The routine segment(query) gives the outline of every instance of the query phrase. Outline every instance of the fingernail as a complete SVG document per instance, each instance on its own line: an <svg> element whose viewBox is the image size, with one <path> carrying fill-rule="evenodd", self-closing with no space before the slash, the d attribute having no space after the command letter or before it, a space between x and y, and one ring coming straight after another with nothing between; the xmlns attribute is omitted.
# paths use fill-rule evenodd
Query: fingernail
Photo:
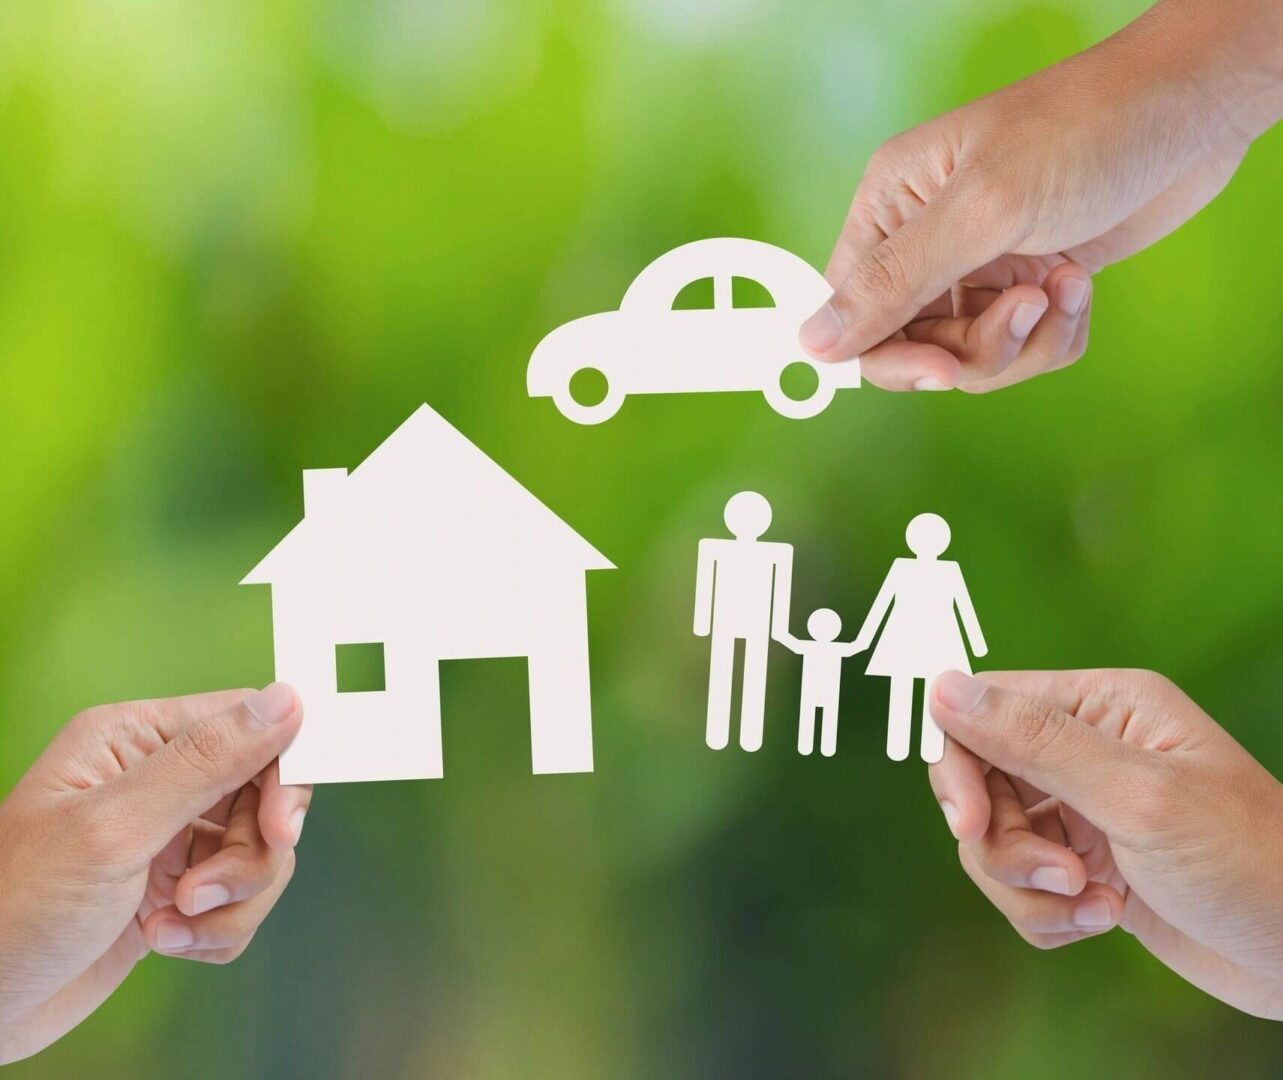
<svg viewBox="0 0 1283 1080"><path fill-rule="evenodd" d="M192 901L193 914L199 914L227 904L231 900L230 891L222 884L210 884L197 887L193 890Z"/></svg>
<svg viewBox="0 0 1283 1080"><path fill-rule="evenodd" d="M302 832L306 811L305 807L298 807L291 814L289 820L289 827L293 837L294 844L298 843Z"/></svg>
<svg viewBox="0 0 1283 1080"><path fill-rule="evenodd" d="M841 337L844 330L844 325L841 318L831 303L827 303L803 323L799 331L799 339L806 348L813 351L826 351L835 345Z"/></svg>
<svg viewBox="0 0 1283 1080"><path fill-rule="evenodd" d="M283 721L293 714L297 705L295 693L287 683L275 682L245 700L244 706L263 728Z"/></svg>
<svg viewBox="0 0 1283 1080"><path fill-rule="evenodd" d="M935 684L936 693L941 703L951 710L958 712L970 712L977 706L987 690L987 683L959 671L950 671L939 676Z"/></svg>
<svg viewBox="0 0 1283 1080"><path fill-rule="evenodd" d="M1063 312L1069 315L1076 315L1081 310L1089 288L1087 280L1075 277L1069 277L1062 280L1058 288L1058 303Z"/></svg>
<svg viewBox="0 0 1283 1080"><path fill-rule="evenodd" d="M940 807L951 833L957 838L958 834L958 825L959 813L955 804L948 800L941 800Z"/></svg>
<svg viewBox="0 0 1283 1080"><path fill-rule="evenodd" d="M157 946L160 951L167 952L181 951L192 946L194 942L194 935L189 926L179 922L167 921L160 924L157 930Z"/></svg>
<svg viewBox="0 0 1283 1080"><path fill-rule="evenodd" d="M934 376L924 376L915 381L913 385L913 389L919 391L941 391L951 389Z"/></svg>
<svg viewBox="0 0 1283 1080"><path fill-rule="evenodd" d="M1066 868L1056 866L1043 866L1035 869L1030 876L1030 881L1033 888L1065 895L1070 895L1069 878Z"/></svg>
<svg viewBox="0 0 1283 1080"><path fill-rule="evenodd" d="M1019 339L1027 338L1043 314L1045 309L1037 305L1029 303L1019 303L1012 314L1009 326L1013 336Z"/></svg>
<svg viewBox="0 0 1283 1080"><path fill-rule="evenodd" d="M1073 913L1073 922L1075 926L1084 929L1098 929L1111 925L1113 920L1109 902L1105 897L1098 896L1087 900L1077 906Z"/></svg>

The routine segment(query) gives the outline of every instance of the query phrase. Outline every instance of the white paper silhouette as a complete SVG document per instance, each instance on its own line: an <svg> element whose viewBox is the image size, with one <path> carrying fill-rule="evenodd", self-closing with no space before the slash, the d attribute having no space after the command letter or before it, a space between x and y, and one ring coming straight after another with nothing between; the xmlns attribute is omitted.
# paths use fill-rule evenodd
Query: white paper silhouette
<svg viewBox="0 0 1283 1080"><path fill-rule="evenodd" d="M865 673L891 677L887 753L892 760L905 760L910 748L914 679L923 679L928 687L936 675L948 669L972 671L958 622L959 615L974 656L983 657L988 649L958 563L939 559L952 538L946 521L934 513L916 515L906 529L906 542L914 557L895 560L855 641L856 651L869 647L885 618L886 623ZM936 763L943 755L944 735L931 717L925 691L922 711L921 758Z"/></svg>
<svg viewBox="0 0 1283 1080"><path fill-rule="evenodd" d="M725 504L724 521L735 539L704 539L699 542L694 623L695 635L712 635L706 737L707 745L716 750L728 746L736 641L744 641L744 651L739 742L743 750L756 751L762 744L769 641L788 633L793 549L791 545L758 540L770 525L772 513L768 501L758 493L746 491L736 494Z"/></svg>
<svg viewBox="0 0 1283 1080"><path fill-rule="evenodd" d="M820 748L823 756L834 756L836 747L842 661L858 652L855 642L841 642L836 640L842 625L840 617L832 609L822 608L814 611L808 618L807 628L812 640L800 639L787 633L779 637L780 641L803 658L801 683L798 746L799 754L810 755L814 747L815 714L819 710L822 722Z"/></svg>
<svg viewBox="0 0 1283 1080"><path fill-rule="evenodd" d="M304 471L304 518L241 582L271 584L277 679L291 683L300 693L306 715L299 734L281 758L281 781L288 784L442 777L443 771L438 661L451 658L528 657L532 767L534 773L589 772L593 766L585 571L614 568L611 563L425 403L349 475L342 468ZM351 643L383 643L385 690L339 692L335 648Z"/></svg>
<svg viewBox="0 0 1283 1080"><path fill-rule="evenodd" d="M859 360L821 365L804 354L796 338L800 324L831 296L832 289L821 275L796 255L768 244L741 238L713 238L687 243L659 257L640 273L625 293L618 310L581 317L552 331L540 342L530 360L527 379L530 396L550 396L565 417L582 424L597 424L616 414L626 395L757 390L781 415L800 419L815 416L830 404L837 388L860 386ZM597 403L583 405L571 395L570 379L582 370L595 370L605 377L607 390ZM798 401L786 394L780 382L785 368L801 363L815 371L816 387L810 397ZM674 301L687 285L712 279L712 308L673 310ZM736 277L764 286L774 306L736 307L733 302Z"/></svg>

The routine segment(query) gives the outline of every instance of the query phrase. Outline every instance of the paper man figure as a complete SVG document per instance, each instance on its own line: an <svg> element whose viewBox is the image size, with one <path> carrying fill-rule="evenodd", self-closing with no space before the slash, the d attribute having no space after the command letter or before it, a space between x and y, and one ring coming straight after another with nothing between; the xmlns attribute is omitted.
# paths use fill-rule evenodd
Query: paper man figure
<svg viewBox="0 0 1283 1080"><path fill-rule="evenodd" d="M815 610L808 618L807 629L813 640L801 640L790 634L783 635L779 640L803 658L798 741L799 754L810 755L814 746L815 712L821 712L821 754L832 757L836 751L836 744L842 660L857 653L856 643L839 642L835 640L842 627L840 616L829 608Z"/></svg>
<svg viewBox="0 0 1283 1080"><path fill-rule="evenodd" d="M745 642L739 742L743 750L756 751L762 744L769 640L788 633L792 562L792 545L758 540L771 523L771 507L762 495L748 491L735 494L725 506L724 521L735 539L701 539L699 546L694 627L696 636L712 635L706 737L707 746L720 750L728 745L736 641Z"/></svg>
<svg viewBox="0 0 1283 1080"><path fill-rule="evenodd" d="M903 760L909 755L914 679L929 681L946 669L972 671L957 620L960 615L973 654L982 658L988 650L958 563L937 558L949 545L951 534L945 519L932 513L916 515L906 529L906 542L915 558L896 558L855 641L854 649L859 652L870 645L885 617L887 623L866 670L867 674L891 677L887 753L892 760ZM944 735L931 717L925 692L922 710L921 758L934 763L943 757Z"/></svg>

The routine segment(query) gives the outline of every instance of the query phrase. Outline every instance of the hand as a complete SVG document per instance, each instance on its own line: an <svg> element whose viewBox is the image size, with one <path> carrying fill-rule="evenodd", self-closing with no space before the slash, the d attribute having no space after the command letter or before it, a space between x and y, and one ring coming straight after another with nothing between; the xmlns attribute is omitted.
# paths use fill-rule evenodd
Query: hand
<svg viewBox="0 0 1283 1080"><path fill-rule="evenodd" d="M293 689L279 682L256 694L246 690L98 707L75 716L0 805L0 1029L0 1065L31 1054L59 1038L97 1008L149 950L209 963L225 963L240 955L288 883L311 788L280 786L276 758L298 731L302 712Z"/></svg>
<svg viewBox="0 0 1283 1080"><path fill-rule="evenodd" d="M1225 187L1252 139L1283 112L1278 72L1283 69L1283 4L1255 2L1210 5L1196 0L1167 0L1102 45L887 141L870 159L825 274L835 294L800 330L801 344L818 360L837 361L861 355L862 375L885 389L989 391L1071 364L1086 350L1092 303L1091 274L1152 244L1191 217Z"/></svg>
<svg viewBox="0 0 1283 1080"><path fill-rule="evenodd" d="M943 760L929 769L933 790L957 839L962 867L1023 938L1041 948L1055 948L1122 926L1170 969L1221 1000L1257 1016L1283 1020L1283 786L1172 682L1144 671L987 673L979 680L954 671L938 677L931 691L931 715L950 737Z"/></svg>

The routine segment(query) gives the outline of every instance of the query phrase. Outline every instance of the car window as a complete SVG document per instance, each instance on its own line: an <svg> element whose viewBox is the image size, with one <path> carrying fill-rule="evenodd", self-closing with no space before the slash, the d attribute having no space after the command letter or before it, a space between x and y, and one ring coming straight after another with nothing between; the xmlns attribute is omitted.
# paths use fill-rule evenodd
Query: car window
<svg viewBox="0 0 1283 1080"><path fill-rule="evenodd" d="M764 285L753 279L738 276L733 278L732 285L732 303L735 308L770 308L776 306L774 298Z"/></svg>
<svg viewBox="0 0 1283 1080"><path fill-rule="evenodd" d="M677 294L672 303L672 310L708 309L714 307L714 284L712 276L692 281L683 287Z"/></svg>

